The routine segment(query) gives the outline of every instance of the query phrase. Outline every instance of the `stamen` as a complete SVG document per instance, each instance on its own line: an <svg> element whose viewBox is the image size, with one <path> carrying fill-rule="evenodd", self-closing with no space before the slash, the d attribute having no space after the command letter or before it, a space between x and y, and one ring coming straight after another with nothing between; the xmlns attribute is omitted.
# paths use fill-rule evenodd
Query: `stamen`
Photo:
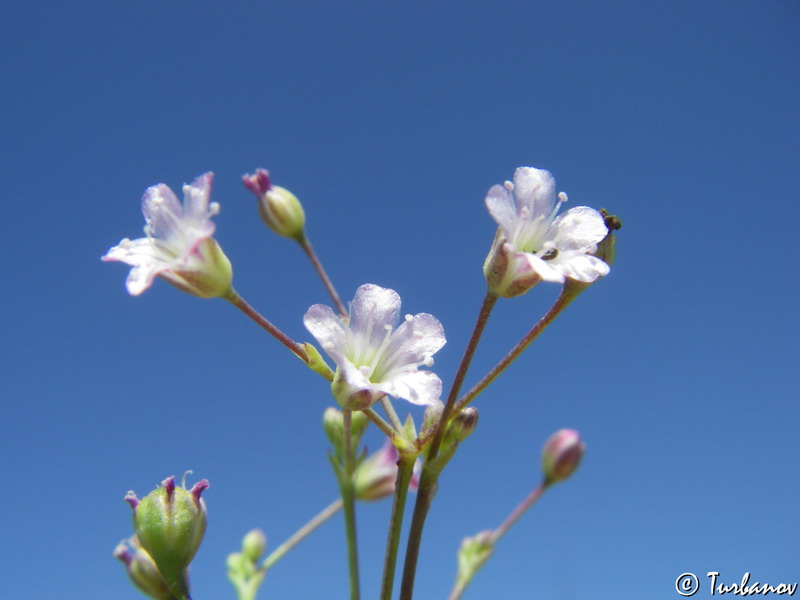
<svg viewBox="0 0 800 600"><path fill-rule="evenodd" d="M552 222L555 218L560 208L563 203L567 202L568 198L564 192L560 192L557 196L557 200L550 215L549 214L548 222Z"/></svg>

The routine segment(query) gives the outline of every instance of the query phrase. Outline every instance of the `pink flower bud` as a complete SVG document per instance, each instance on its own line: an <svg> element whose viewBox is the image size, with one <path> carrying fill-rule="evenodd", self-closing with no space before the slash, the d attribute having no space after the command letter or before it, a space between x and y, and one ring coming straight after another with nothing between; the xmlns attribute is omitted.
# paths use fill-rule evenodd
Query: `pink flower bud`
<svg viewBox="0 0 800 600"><path fill-rule="evenodd" d="M585 450L585 445L577 431L570 429L561 429L552 435L544 445L542 453L542 468L544 472L546 485L567 479L577 470Z"/></svg>

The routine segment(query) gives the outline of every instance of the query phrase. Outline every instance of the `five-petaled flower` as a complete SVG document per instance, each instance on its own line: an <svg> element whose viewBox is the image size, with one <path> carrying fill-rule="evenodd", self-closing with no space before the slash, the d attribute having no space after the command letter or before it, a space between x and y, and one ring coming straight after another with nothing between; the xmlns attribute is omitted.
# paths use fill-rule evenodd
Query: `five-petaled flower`
<svg viewBox="0 0 800 600"><path fill-rule="evenodd" d="M386 395L407 400L415 404L430 405L440 398L442 381L431 371L417 370L421 366L432 366L433 356L446 342L442 325L436 318L429 314L406 315L404 321L395 329L400 313L401 299L395 291L372 284L366 284L359 287L351 304L349 322L336 314L330 307L319 304L310 307L303 318L305 326L337 365L336 375L332 384L332 391L338 403L346 409L363 410Z"/></svg>
<svg viewBox="0 0 800 600"><path fill-rule="evenodd" d="M609 272L608 265L593 255L598 244L608 232L602 217L596 210L583 206L573 208L557 217L559 206L568 199L564 193L555 194L555 181L550 172L530 167L520 167L515 172L513 182L492 186L485 199L488 210L499 226L497 237L484 266L484 273L491 289L500 296L511 297L525 293L540 280L563 283L567 277L582 282L591 282Z"/></svg>
<svg viewBox="0 0 800 600"><path fill-rule="evenodd" d="M132 266L126 285L130 294L139 295L150 286L156 276L160 276L182 290L197 296L206 298L226 296L231 290L232 270L230 262L212 236L216 227L210 218L219 212L219 204L209 202L213 174L209 172L197 177L192 184L183 186L184 199L183 206L169 187L164 184L158 184L147 188L142 199L142 209L146 222L144 229L146 237L133 240L123 239L117 246L111 247L102 260L107 261L121 261Z"/></svg>

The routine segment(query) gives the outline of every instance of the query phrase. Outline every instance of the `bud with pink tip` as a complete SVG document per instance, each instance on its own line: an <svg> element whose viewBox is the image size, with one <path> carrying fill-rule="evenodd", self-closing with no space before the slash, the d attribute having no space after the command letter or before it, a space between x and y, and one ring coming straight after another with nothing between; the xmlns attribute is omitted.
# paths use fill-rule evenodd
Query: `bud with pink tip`
<svg viewBox="0 0 800 600"><path fill-rule="evenodd" d="M136 587L148 596L156 600L174 600L174 596L165 582L152 558L140 545L135 535L119 543L114 551L113 556L125 564L129 577Z"/></svg>
<svg viewBox="0 0 800 600"><path fill-rule="evenodd" d="M544 445L542 453L542 468L544 472L546 485L567 479L576 471L585 451L585 445L576 430L568 429L561 429L552 435Z"/></svg>
<svg viewBox="0 0 800 600"><path fill-rule="evenodd" d="M174 476L165 479L161 486L140 500L130 491L124 499L129 502L134 510L134 528L141 545L152 557L165 581L172 592L179 600L190 599L186 570L197 551L203 538L207 523L205 502L200 498L201 494L209 485L207 480L201 480L189 490L175 485Z"/></svg>
<svg viewBox="0 0 800 600"><path fill-rule="evenodd" d="M243 184L257 197L260 216L267 226L273 231L279 235L300 241L304 238L305 215L301 204L295 195L285 188L272 185L268 171L258 168L255 174L242 176Z"/></svg>
<svg viewBox="0 0 800 600"><path fill-rule="evenodd" d="M392 442L387 439L382 448L377 452L365 459L357 468L354 475L355 495L358 500L367 501L379 500L394 493L398 470L399 452ZM420 464L416 462L413 474L409 483L409 489L416 492L419 482Z"/></svg>

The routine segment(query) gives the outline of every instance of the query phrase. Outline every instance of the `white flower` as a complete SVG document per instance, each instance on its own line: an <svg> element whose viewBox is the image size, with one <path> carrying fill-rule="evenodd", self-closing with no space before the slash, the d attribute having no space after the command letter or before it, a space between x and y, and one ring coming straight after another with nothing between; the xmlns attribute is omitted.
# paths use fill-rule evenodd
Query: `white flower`
<svg viewBox="0 0 800 600"><path fill-rule="evenodd" d="M442 324L430 314L406 315L404 321L395 329L400 313L401 299L395 291L372 284L366 284L359 287L351 304L349 323L327 306L319 304L310 307L304 317L304 325L338 366L332 386L333 395L343 407L358 411L368 407L385 395L401 398L420 405L430 405L437 401L441 393L442 382L433 372L418 370L419 366L432 366L432 355L446 343Z"/></svg>
<svg viewBox="0 0 800 600"><path fill-rule="evenodd" d="M513 296L523 293L539 280L563 283L567 277L582 282L591 282L610 271L608 265L592 254L597 250L597 245L608 233L602 216L594 209L583 206L572 208L557 218L558 207L568 199L564 193L556 195L554 178L548 171L527 167L520 167L515 171L514 181L492 187L485 198L486 206L500 228L497 239L484 268L487 279L496 292L504 296Z"/></svg>
<svg viewBox="0 0 800 600"><path fill-rule="evenodd" d="M213 173L207 173L196 178L192 184L183 186L184 200L183 206L169 187L163 184L158 184L147 189L142 197L142 209L146 222L144 229L146 237L133 240L125 238L116 246L112 247L101 260L108 261L120 261L133 266L126 281L129 294L139 295L150 286L156 276L160 276L182 290L200 297L217 297L227 295L231 288L232 271L230 263L212 236L216 227L210 218L219 212L219 204L209 202Z"/></svg>

